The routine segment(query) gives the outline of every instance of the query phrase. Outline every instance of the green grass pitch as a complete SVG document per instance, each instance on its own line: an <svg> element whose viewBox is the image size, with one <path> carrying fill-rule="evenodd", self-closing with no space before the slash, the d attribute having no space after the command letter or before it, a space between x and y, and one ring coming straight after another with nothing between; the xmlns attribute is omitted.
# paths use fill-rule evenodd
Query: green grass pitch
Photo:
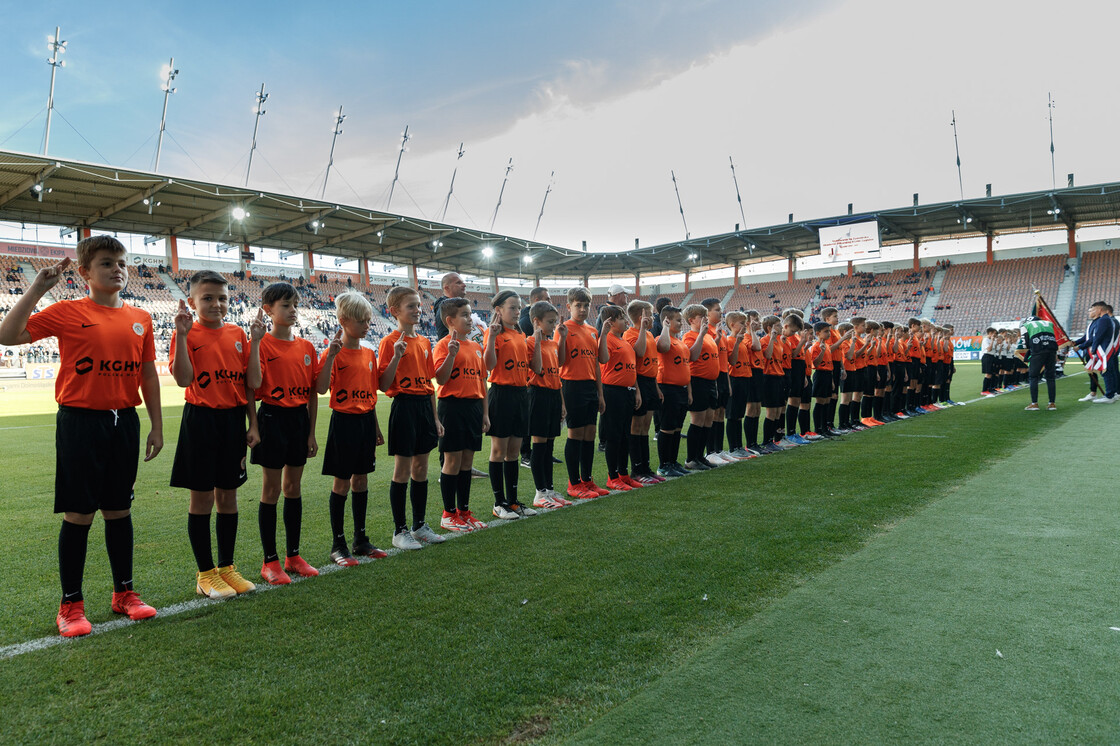
<svg viewBox="0 0 1120 746"><path fill-rule="evenodd" d="M1086 391L1084 375L1059 382L1059 412L1024 413L1025 391L556 512L317 578L0 660L0 742L123 740L335 743L654 742L1115 740L1114 667L1120 621L1111 592L1118 527L1109 485L1069 479L1098 439L1116 439L1116 408L1074 403ZM52 404L47 391L0 391L0 534L6 562L0 589L0 648L52 636L58 600L57 519L51 512L54 465ZM135 507L137 589L161 609L193 600L193 561L186 537L186 496L167 487L181 398L165 388L165 452L140 468ZM329 486L315 458L304 475L303 555L321 567L330 548L326 503ZM99 520L91 534L85 589L91 622L107 622L110 584ZM255 517L261 477L253 470L241 496L238 564L251 578L261 564ZM376 544L388 545L387 455L371 479L368 527ZM979 394L979 367L965 364L953 386L956 400ZM475 480L472 501L480 515L492 501L486 480ZM439 501L433 457L428 518L438 518ZM324 407L317 428L322 446L329 413ZM522 470L521 494L531 494L529 472Z"/></svg>

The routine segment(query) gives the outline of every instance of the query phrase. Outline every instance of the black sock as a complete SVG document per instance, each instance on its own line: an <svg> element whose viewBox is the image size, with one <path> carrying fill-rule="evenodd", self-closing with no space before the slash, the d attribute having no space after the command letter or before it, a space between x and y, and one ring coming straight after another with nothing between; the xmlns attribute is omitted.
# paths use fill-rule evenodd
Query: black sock
<svg viewBox="0 0 1120 746"><path fill-rule="evenodd" d="M506 505L511 505L519 502L517 497L518 487L518 473L519 465L518 461L504 461L503 466L505 489L505 495Z"/></svg>
<svg viewBox="0 0 1120 746"><path fill-rule="evenodd" d="M744 420L744 436L748 448L757 448L758 444L758 436L759 416L747 416Z"/></svg>
<svg viewBox="0 0 1120 746"><path fill-rule="evenodd" d="M814 429L818 434L822 434L826 431L824 419L824 411L827 405L816 403L813 408L813 417Z"/></svg>
<svg viewBox="0 0 1120 746"><path fill-rule="evenodd" d="M871 403L871 397L865 396L860 400L859 413L859 418L861 419L870 418L872 406Z"/></svg>
<svg viewBox="0 0 1120 746"><path fill-rule="evenodd" d="M389 498L392 515L394 523L394 529L395 533L407 528L406 507L407 492L408 486L407 482L403 483L391 481L389 487Z"/></svg>
<svg viewBox="0 0 1120 746"><path fill-rule="evenodd" d="M259 502L258 520L259 530L265 563L276 561L278 557L276 544L277 508L276 504Z"/></svg>
<svg viewBox="0 0 1120 746"><path fill-rule="evenodd" d="M670 454L672 458L672 462L675 464L679 463L679 458L680 446L682 438L682 434L679 430L670 434L671 450Z"/></svg>
<svg viewBox="0 0 1120 746"><path fill-rule="evenodd" d="M410 483L409 495L413 516L413 530L417 530L424 524L426 511L428 480L418 481L413 479Z"/></svg>
<svg viewBox="0 0 1120 746"><path fill-rule="evenodd" d="M762 425L763 437L763 443L770 443L773 439L775 421L766 416L763 421Z"/></svg>
<svg viewBox="0 0 1120 746"><path fill-rule="evenodd" d="M83 600L82 585L90 526L71 523L63 520L60 528L58 550L60 577L64 602L77 602Z"/></svg>
<svg viewBox="0 0 1120 746"><path fill-rule="evenodd" d="M668 432L660 431L657 441L657 449L659 461L659 467L663 468L673 461L669 454L671 437Z"/></svg>
<svg viewBox="0 0 1120 746"><path fill-rule="evenodd" d="M520 458L527 460L531 458L531 438L526 437L522 441L519 452Z"/></svg>
<svg viewBox="0 0 1120 746"><path fill-rule="evenodd" d="M457 478L456 498L457 509L465 511L469 510L469 504L472 476L472 472L470 468L459 471Z"/></svg>
<svg viewBox="0 0 1120 746"><path fill-rule="evenodd" d="M608 480L616 479L619 475L619 467L618 465L620 444L615 439L610 439L605 444L605 459L607 468Z"/></svg>
<svg viewBox="0 0 1120 746"><path fill-rule="evenodd" d="M838 405L839 428L844 429L848 429L848 419L850 407L850 404L844 404L842 403Z"/></svg>
<svg viewBox="0 0 1120 746"><path fill-rule="evenodd" d="M743 447L743 421L740 419L732 419L728 418L726 426L726 431L729 450L733 452Z"/></svg>
<svg viewBox="0 0 1120 746"><path fill-rule="evenodd" d="M494 498L494 506L506 504L504 489L504 469L502 461L488 461L488 472Z"/></svg>
<svg viewBox="0 0 1120 746"><path fill-rule="evenodd" d="M283 506L283 520L285 528L286 557L294 557L299 555L299 548L301 536L302 518L302 497L295 497L285 496Z"/></svg>
<svg viewBox="0 0 1120 746"><path fill-rule="evenodd" d="M354 526L355 538L366 536L365 526L368 501L368 490L353 491L351 495L351 503Z"/></svg>
<svg viewBox="0 0 1120 746"><path fill-rule="evenodd" d="M708 428L709 433L708 442L708 452L713 453L717 453L723 451L725 423L722 421L713 421L712 425Z"/></svg>
<svg viewBox="0 0 1120 746"><path fill-rule="evenodd" d="M796 433L799 409L790 404L787 408L785 422L786 420L786 433L791 435Z"/></svg>
<svg viewBox="0 0 1120 746"><path fill-rule="evenodd" d="M686 435L686 439L687 461L696 461L703 452L706 441L706 436L703 428L695 424L691 424Z"/></svg>
<svg viewBox="0 0 1120 746"><path fill-rule="evenodd" d="M569 484L575 485L581 482L580 473L581 441L569 437L565 445L564 454L564 459L568 474Z"/></svg>
<svg viewBox="0 0 1120 746"><path fill-rule="evenodd" d="M458 473L449 474L442 471L439 482L444 511L450 513L455 513L457 509L456 500L456 495L459 478Z"/></svg>
<svg viewBox="0 0 1120 746"><path fill-rule="evenodd" d="M215 568L213 561L210 528L210 514L196 514L188 513L187 530L189 540L199 572L205 572Z"/></svg>
<svg viewBox="0 0 1120 746"><path fill-rule="evenodd" d="M630 453L629 440L624 437L619 440L618 446L619 450L618 455L618 467L620 475L626 475L628 472L628 457Z"/></svg>
<svg viewBox="0 0 1120 746"><path fill-rule="evenodd" d="M105 542L111 568L115 593L132 590L133 551L134 543L133 525L131 515L105 521Z"/></svg>
<svg viewBox="0 0 1120 746"><path fill-rule="evenodd" d="M628 436L628 451L632 467L632 472L636 474L647 474L649 471L648 459L644 455L644 450L643 446L648 447L648 436L636 435L632 434Z"/></svg>
<svg viewBox="0 0 1120 746"><path fill-rule="evenodd" d="M336 493L332 491L329 496L329 516L332 535L332 550L346 546L346 541L344 527L345 506L347 495Z"/></svg>
<svg viewBox="0 0 1120 746"><path fill-rule="evenodd" d="M548 475L551 466L550 443L546 441L542 443L531 443L530 461L535 490L546 490L550 488L550 479Z"/></svg>
<svg viewBox="0 0 1120 746"><path fill-rule="evenodd" d="M581 481L592 481L593 477L593 467L596 448L596 441L593 439L591 440L580 441L581 445L580 458L580 471Z"/></svg>
<svg viewBox="0 0 1120 746"><path fill-rule="evenodd" d="M554 440L550 438L544 444L545 455L542 458L542 469L545 480L546 489L552 490L554 487Z"/></svg>
<svg viewBox="0 0 1120 746"><path fill-rule="evenodd" d="M227 567L234 564L234 555L239 517L238 512L228 513L222 513L218 512L215 519L215 531L217 542L218 567Z"/></svg>
<svg viewBox="0 0 1120 746"><path fill-rule="evenodd" d="M798 418L799 428L802 435L810 432L810 410L807 408L800 408L798 412Z"/></svg>

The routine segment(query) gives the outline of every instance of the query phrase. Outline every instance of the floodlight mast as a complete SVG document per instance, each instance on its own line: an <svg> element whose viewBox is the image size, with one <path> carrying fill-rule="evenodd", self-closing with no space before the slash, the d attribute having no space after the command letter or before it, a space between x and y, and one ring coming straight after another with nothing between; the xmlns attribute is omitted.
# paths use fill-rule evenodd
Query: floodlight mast
<svg viewBox="0 0 1120 746"><path fill-rule="evenodd" d="M490 226L490 230L493 230L497 215L501 205L504 192L510 173L513 169L513 160L511 156L510 158L505 171L505 175L491 222Z"/></svg>
<svg viewBox="0 0 1120 746"><path fill-rule="evenodd" d="M556 171L551 171L549 182L543 199L541 208L533 235L533 240L535 240L538 232L540 223L544 212L548 197L551 191L553 184L553 178Z"/></svg>
<svg viewBox="0 0 1120 746"><path fill-rule="evenodd" d="M952 112L952 120L951 125L953 129L954 141L956 156L956 164L957 168L961 199L964 200L963 189L963 179L961 171L961 161L959 151L959 145L957 129L957 124L955 118L955 109Z"/></svg>
<svg viewBox="0 0 1120 746"><path fill-rule="evenodd" d="M336 115L336 121L333 130L332 143L330 151L329 159L320 195L320 199L324 198L330 171L333 164L333 156L338 135L342 134L342 123L346 117L343 113L343 106L340 105L339 109Z"/></svg>
<svg viewBox="0 0 1120 746"><path fill-rule="evenodd" d="M167 69L166 80L161 87L165 94L164 99L158 141L153 170L158 172L163 139L164 134L166 127L166 119L169 97L172 93L176 92L177 89L171 86L179 71L174 66L174 59L171 57Z"/></svg>
<svg viewBox="0 0 1120 746"><path fill-rule="evenodd" d="M457 173L458 162L464 155L463 143L461 141L457 156L456 165L452 176L449 190L440 220L445 222L448 209L449 203L453 193L454 184Z"/></svg>
<svg viewBox="0 0 1120 746"><path fill-rule="evenodd" d="M386 205L387 212L390 207L395 185L399 180L399 171L401 162L403 155L407 148L407 144L411 138L408 132L408 126L407 124L401 136L401 143L398 155L398 159L392 183L390 189Z"/></svg>
<svg viewBox="0 0 1120 746"><path fill-rule="evenodd" d="M1055 104L1050 93L1048 92L1049 127L1050 133L1050 150L1052 166L1052 189L1056 189L1055 149L1053 131L1053 112Z"/></svg>
<svg viewBox="0 0 1120 746"><path fill-rule="evenodd" d="M746 228L745 212L744 211L735 168L732 157L729 156L730 167L733 179L733 183L735 188L736 196L741 215L743 228Z"/></svg>
<svg viewBox="0 0 1120 746"><path fill-rule="evenodd" d="M260 119L266 112L263 107L269 96L265 91L265 85L263 82L260 91L256 94L255 121L245 180L245 186L248 186L250 175L253 156L255 150L257 146L257 137Z"/></svg>
<svg viewBox="0 0 1120 746"><path fill-rule="evenodd" d="M685 240L689 240L690 234L688 230L684 212L674 171L671 169L671 175L676 195L681 216L685 231Z"/></svg>
<svg viewBox="0 0 1120 746"><path fill-rule="evenodd" d="M59 67L65 67L65 60L60 60L58 56L66 51L66 41L61 40L60 33L60 27L56 27L55 35L48 38L48 48L52 51L52 56L46 60L52 67L48 100L46 123L43 145L42 155L46 156L48 151L52 116L54 107L54 95L56 72Z"/></svg>

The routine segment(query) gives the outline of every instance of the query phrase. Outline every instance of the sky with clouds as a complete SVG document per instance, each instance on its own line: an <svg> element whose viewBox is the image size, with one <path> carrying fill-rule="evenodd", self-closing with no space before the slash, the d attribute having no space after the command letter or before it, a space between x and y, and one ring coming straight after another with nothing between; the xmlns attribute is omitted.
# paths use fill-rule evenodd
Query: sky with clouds
<svg viewBox="0 0 1120 746"><path fill-rule="evenodd" d="M734 158L748 226L841 214L852 201L857 210L906 206L917 191L925 203L960 197L950 118L957 111L965 197L982 196L986 182L1000 195L1051 186L1047 94L1053 92L1058 182L1074 171L1079 184L1120 179L1120 151L1115 134L1120 108L1112 82L1120 5L1078 0L1063 3L944 0L938 4L875 0L635 0L551 2L273 3L14 3L4 0L0 67L0 148L28 152L41 150L48 82L46 38L59 24L68 43L67 66L58 76L50 154L141 169L152 166L162 100L159 71L172 55L180 72L170 103L161 172L241 185L252 133L254 94L264 82L270 95L253 162L252 187L301 195L318 195L330 145L334 111L342 104L346 117L326 195L333 200L384 210L404 125L414 136L404 157L391 211L435 219L441 215L453 168L459 168L447 223L489 228L508 160L514 164L494 228L501 233L532 238L551 173L555 173L537 239L557 245L605 250L675 241L685 235L669 172L675 172L691 236L728 232L741 220L728 161Z"/></svg>

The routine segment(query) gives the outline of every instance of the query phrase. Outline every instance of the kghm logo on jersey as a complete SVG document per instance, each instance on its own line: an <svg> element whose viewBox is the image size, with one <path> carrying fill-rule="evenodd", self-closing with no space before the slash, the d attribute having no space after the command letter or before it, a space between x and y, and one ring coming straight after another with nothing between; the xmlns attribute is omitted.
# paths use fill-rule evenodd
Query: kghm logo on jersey
<svg viewBox="0 0 1120 746"><path fill-rule="evenodd" d="M75 363L75 372L79 375L84 375L89 373L93 369L94 365L92 358L87 356L82 358Z"/></svg>
<svg viewBox="0 0 1120 746"><path fill-rule="evenodd" d="M204 389L208 387L211 382L211 376L209 372L204 371L195 379L198 384L199 388Z"/></svg>

